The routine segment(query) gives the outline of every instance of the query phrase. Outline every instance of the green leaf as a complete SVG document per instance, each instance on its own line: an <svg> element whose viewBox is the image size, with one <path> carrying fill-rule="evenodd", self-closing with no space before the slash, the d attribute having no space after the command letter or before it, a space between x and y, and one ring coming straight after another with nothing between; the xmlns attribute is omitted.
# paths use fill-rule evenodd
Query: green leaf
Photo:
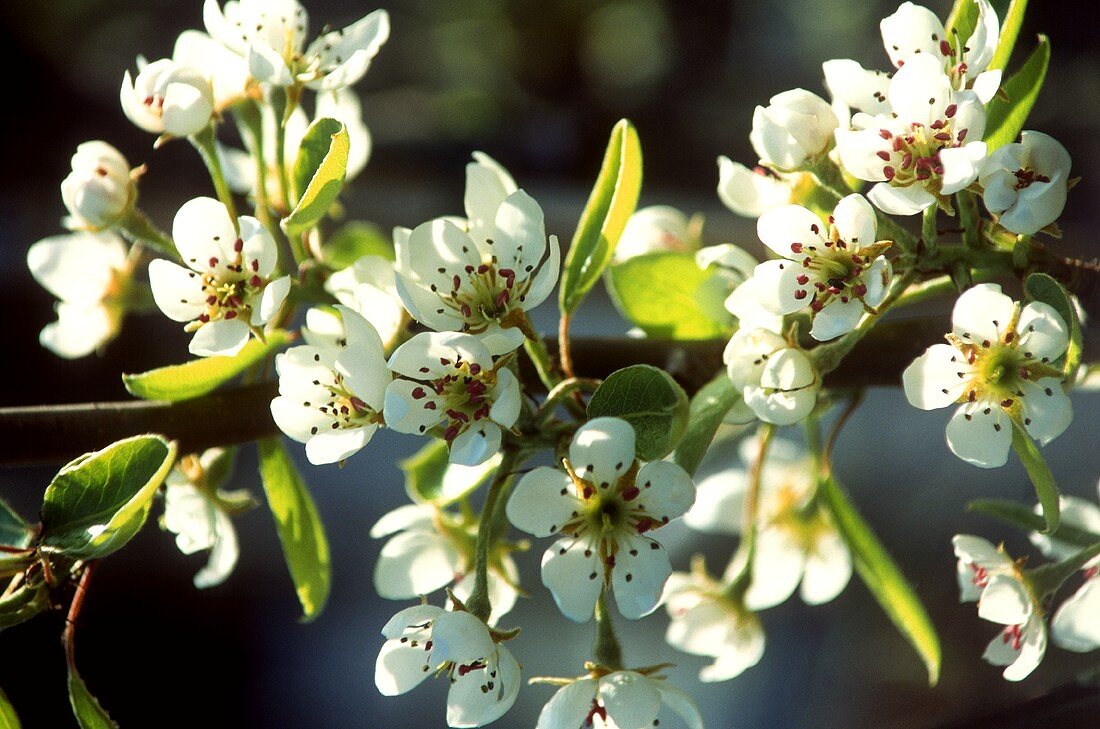
<svg viewBox="0 0 1100 729"><path fill-rule="evenodd" d="M985 139L989 153L1001 146L1015 141L1023 128L1042 87L1048 69L1050 57L1050 44L1047 36L1039 35L1039 44L1022 67L1002 85L1001 92L990 101L986 108L987 112Z"/></svg>
<svg viewBox="0 0 1100 729"><path fill-rule="evenodd" d="M841 535L851 551L856 571L884 611L901 633L917 651L926 666L930 687L938 683L941 661L941 650L938 635L922 603L894 561L866 522L861 517L838 482L832 478L821 481L819 492Z"/></svg>
<svg viewBox="0 0 1100 729"><path fill-rule="evenodd" d="M613 372L592 394L586 411L590 418L609 416L624 419L633 426L636 436L636 455L644 461L659 460L672 451L680 441L688 425L689 402L681 387L664 371L648 365L635 365Z"/></svg>
<svg viewBox="0 0 1100 729"><path fill-rule="evenodd" d="M1045 533L1052 533L1058 528L1060 519L1060 498L1054 477L1034 442L1021 425L1013 421L1012 445L1025 468L1034 487L1042 509L1046 528L1039 530Z"/></svg>
<svg viewBox="0 0 1100 729"><path fill-rule="evenodd" d="M1016 502L1000 499L981 499L968 503L968 510L995 518L1026 531L1042 531L1047 527L1044 518L1030 507ZM1063 520L1055 532L1050 535L1051 539L1071 544L1080 547L1088 547L1100 541L1100 534L1095 534L1067 523Z"/></svg>
<svg viewBox="0 0 1100 729"><path fill-rule="evenodd" d="M1055 309L1070 330L1069 344L1064 357L1063 373L1065 378L1065 388L1071 387L1081 363L1083 354L1083 337L1081 324L1076 309L1064 287L1055 279L1045 273L1033 273L1025 280L1025 291L1029 298L1049 305Z"/></svg>
<svg viewBox="0 0 1100 729"><path fill-rule="evenodd" d="M146 400L183 401L202 396L241 374L287 342L287 332L278 329L267 335L265 343L252 338L239 353L231 357L218 356L201 358L177 365L168 366L136 374L123 374L122 379L127 390L135 396Z"/></svg>
<svg viewBox="0 0 1100 729"><path fill-rule="evenodd" d="M48 587L43 583L34 585L24 583L9 594L0 599L0 630L25 622L40 613L48 609L49 605Z"/></svg>
<svg viewBox="0 0 1100 729"><path fill-rule="evenodd" d="M1002 23L999 41L987 70L994 70L1006 68L1017 40L1024 18L1028 4L1027 0L1012 0Z"/></svg>
<svg viewBox="0 0 1100 729"><path fill-rule="evenodd" d="M4 499L0 498L0 544L13 547L26 547L30 543L32 530L29 524L9 506Z"/></svg>
<svg viewBox="0 0 1100 729"><path fill-rule="evenodd" d="M348 160L349 146L349 136L343 124L335 119L323 118L314 122L307 130L294 165L292 179L299 196L298 202L287 218L282 219L281 226L288 236L296 236L315 226L327 213L343 187Z"/></svg>
<svg viewBox="0 0 1100 729"><path fill-rule="evenodd" d="M947 36L954 46L961 46L969 39L977 25L978 13L978 3L974 0L956 0L945 26Z"/></svg>
<svg viewBox="0 0 1100 729"><path fill-rule="evenodd" d="M46 551L58 551L73 559L95 559L103 557L123 547L142 527L147 517L154 494L173 466L176 456L176 445L156 435L144 435L121 440L99 451L82 456L61 469L46 490L41 514L43 529L41 543Z"/></svg>
<svg viewBox="0 0 1100 729"><path fill-rule="evenodd" d="M1085 568L1086 565L1100 555L1100 540L1074 555L1060 562L1044 565L1034 569L1025 571L1026 576L1034 594L1044 601L1059 589L1066 580Z"/></svg>
<svg viewBox="0 0 1100 729"><path fill-rule="evenodd" d="M673 456L673 460L690 474L694 474L703 458L725 416L741 399L740 393L726 374L722 372L698 391L691 400L687 428Z"/></svg>
<svg viewBox="0 0 1100 729"><path fill-rule="evenodd" d="M391 261L396 258L392 239L374 224L360 221L354 221L346 224L324 242L322 249L322 261L334 270L344 269L352 265L360 258L367 255L379 256Z"/></svg>
<svg viewBox="0 0 1100 729"><path fill-rule="evenodd" d="M479 466L469 467L450 463L448 445L442 440L433 439L419 451L398 464L405 475L405 490L413 501L420 503L431 503L441 507L451 504L473 491L496 469L501 460L500 453Z"/></svg>
<svg viewBox="0 0 1100 729"><path fill-rule="evenodd" d="M640 143L636 131L629 121L624 119L617 123L613 130L599 175L578 224L562 271L559 301L562 312L571 314L598 280L607 266L628 219L635 209L640 191L642 176L642 163Z"/></svg>
<svg viewBox="0 0 1100 729"><path fill-rule="evenodd" d="M612 301L627 320L639 327L650 337L683 340L729 337L733 327L733 317L724 309L724 301L729 292L727 281L713 269L703 270L696 265L693 253L676 251L644 254L612 266L607 282Z"/></svg>
<svg viewBox="0 0 1100 729"><path fill-rule="evenodd" d="M326 603L330 592L331 568L329 547L324 529L308 489L278 437L259 440L260 472L265 493L274 518L286 561L303 611L302 622L309 622L318 617Z"/></svg>
<svg viewBox="0 0 1100 729"><path fill-rule="evenodd" d="M0 688L0 729L21 729L21 723L15 710L8 699L5 693Z"/></svg>
<svg viewBox="0 0 1100 729"><path fill-rule="evenodd" d="M68 678L68 686L70 701L74 716L81 729L118 729L118 724L112 720L96 698L90 692L75 668L71 666Z"/></svg>

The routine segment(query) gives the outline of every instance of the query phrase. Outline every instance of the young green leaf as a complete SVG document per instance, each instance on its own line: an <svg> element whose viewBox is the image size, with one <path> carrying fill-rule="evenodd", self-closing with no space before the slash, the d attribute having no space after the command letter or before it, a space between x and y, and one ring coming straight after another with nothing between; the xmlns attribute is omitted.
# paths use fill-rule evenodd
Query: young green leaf
<svg viewBox="0 0 1100 729"><path fill-rule="evenodd" d="M957 46L961 46L969 39L977 25L978 13L978 4L976 0L956 0L949 15L945 28L947 36Z"/></svg>
<svg viewBox="0 0 1100 729"><path fill-rule="evenodd" d="M587 407L587 413L590 418L608 416L622 418L633 426L636 436L636 455L644 461L659 460L672 451L680 441L687 427L689 408L689 402L681 387L665 372L649 365L634 365L614 372L593 392Z"/></svg>
<svg viewBox="0 0 1100 729"><path fill-rule="evenodd" d="M23 548L29 544L32 530L29 524L7 504L5 500L0 497L0 545Z"/></svg>
<svg viewBox="0 0 1100 729"><path fill-rule="evenodd" d="M1026 531L1042 531L1047 527L1044 518L1027 505L1001 499L981 499L968 503L968 510L995 518ZM1100 535L1073 526L1063 520L1055 532L1050 535L1051 539L1081 547L1087 547L1100 541Z"/></svg>
<svg viewBox="0 0 1100 729"><path fill-rule="evenodd" d="M449 463L449 449L444 441L434 439L416 453L398 464L405 475L405 490L413 501L420 503L431 503L439 507L444 507L462 498L479 486L495 469L502 459L499 454L479 466L469 467Z"/></svg>
<svg viewBox="0 0 1100 729"><path fill-rule="evenodd" d="M70 701L74 716L81 729L118 729L118 724L112 720L96 698L92 695L74 667L70 667L68 678L68 686Z"/></svg>
<svg viewBox="0 0 1100 729"><path fill-rule="evenodd" d="M1022 426L1014 422L1013 427L1012 446L1023 464L1034 487L1042 509L1045 526L1041 531L1052 534L1058 527L1060 519L1060 498L1054 477L1034 442Z"/></svg>
<svg viewBox="0 0 1100 729"><path fill-rule="evenodd" d="M37 584L30 584L24 583L16 589L0 598L0 630L25 622L49 608L49 599L48 588L45 583Z"/></svg>
<svg viewBox="0 0 1100 729"><path fill-rule="evenodd" d="M728 285L720 275L711 270L699 269L691 252L656 252L635 257L611 267L607 278L608 290L615 305L627 320L639 327L650 337L683 340L729 337L733 326L733 317L724 309L724 301L728 293ZM653 291L661 291L661 296L655 296Z"/></svg>
<svg viewBox="0 0 1100 729"><path fill-rule="evenodd" d="M562 271L559 304L563 313L571 314L598 280L607 266L628 219L635 209L640 191L642 176L642 161L640 144L637 133L629 121L624 119L617 123L613 130L599 175L578 224Z"/></svg>
<svg viewBox="0 0 1100 729"><path fill-rule="evenodd" d="M1051 276L1041 273L1033 273L1025 280L1025 291L1030 299L1048 304L1055 309L1066 324L1070 331L1069 343L1064 359L1063 372L1066 380L1065 385L1067 389L1072 385L1082 360L1083 350L1083 334L1077 311L1064 287Z"/></svg>
<svg viewBox="0 0 1100 729"><path fill-rule="evenodd" d="M1022 129L1043 85L1049 64L1050 56L1050 43L1046 36L1040 35L1038 45L1021 68L1002 85L1002 92L1008 101L999 94L992 99L987 106L987 120L984 140L990 152L1001 146L1015 141Z"/></svg>
<svg viewBox="0 0 1100 729"><path fill-rule="evenodd" d="M289 215L281 221L281 227L288 236L296 236L316 225L327 213L343 187L346 174L350 144L347 130L341 122L330 118L323 118L314 122L307 131L293 169L294 185L300 194L296 205Z"/></svg>
<svg viewBox="0 0 1100 729"><path fill-rule="evenodd" d="M21 723L15 710L8 699L5 693L0 688L0 729L21 729Z"/></svg>
<svg viewBox="0 0 1100 729"><path fill-rule="evenodd" d="M862 518L837 481L831 478L821 481L819 492L831 514L841 535L851 551L856 571L884 611L902 634L916 650L926 666L930 685L934 686L938 681L941 662L941 649L938 636L925 608L899 568L869 526Z"/></svg>
<svg viewBox="0 0 1100 729"><path fill-rule="evenodd" d="M259 441L259 467L264 490L274 518L286 561L303 611L302 622L311 622L321 613L329 597L331 577L330 552L324 529L307 486L278 438L274 437Z"/></svg>
<svg viewBox="0 0 1100 729"><path fill-rule="evenodd" d="M168 474L176 459L176 445L156 435L142 435L118 441L99 451L84 455L62 468L47 487L41 512L42 522L41 544L44 550L60 552L69 558L82 560L102 558L124 546L144 525L155 492Z"/></svg>
<svg viewBox="0 0 1100 729"><path fill-rule="evenodd" d="M280 329L267 334L266 343L255 339L248 342L239 353L231 357L207 357L193 360L182 364L163 367L137 374L123 374L122 379L127 390L135 396L147 400L180 401L192 399L206 394L241 374L250 367L260 362L287 342L287 333Z"/></svg>
<svg viewBox="0 0 1100 729"><path fill-rule="evenodd" d="M722 372L697 392L690 402L688 422L687 428L673 455L673 460L690 474L694 474L703 458L725 416L741 399L740 393L726 374Z"/></svg>
<svg viewBox="0 0 1100 729"><path fill-rule="evenodd" d="M393 262L395 255L394 247L391 239L375 224L359 221L353 221L346 224L325 241L322 247L322 261L336 271L351 266L360 258L366 255L376 255Z"/></svg>
<svg viewBox="0 0 1100 729"><path fill-rule="evenodd" d="M1024 18L1028 4L1027 0L1012 0L1008 8L1003 21L999 40L993 56L988 67L989 71L1006 68L1017 40Z"/></svg>

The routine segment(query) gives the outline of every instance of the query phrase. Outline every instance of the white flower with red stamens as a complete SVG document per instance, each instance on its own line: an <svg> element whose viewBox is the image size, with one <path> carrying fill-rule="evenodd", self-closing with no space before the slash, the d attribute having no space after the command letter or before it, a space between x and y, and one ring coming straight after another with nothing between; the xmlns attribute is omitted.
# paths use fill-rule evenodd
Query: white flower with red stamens
<svg viewBox="0 0 1100 729"><path fill-rule="evenodd" d="M385 625L381 632L387 639L376 661L375 684L384 696L396 696L407 692L432 676L447 676L450 682L447 705L447 722L449 727L479 727L496 720L511 708L520 689L521 677L520 666L507 648L496 642L486 625L468 612L450 612L438 607L425 604L402 610Z"/></svg>
<svg viewBox="0 0 1100 729"><path fill-rule="evenodd" d="M130 208L136 196L136 188L128 162L120 152L108 143L101 141L89 141L79 145L71 161L72 172L60 183L62 198L71 215L64 223L71 230L101 230L118 222Z"/></svg>
<svg viewBox="0 0 1100 729"><path fill-rule="evenodd" d="M779 425L791 425L800 421L812 412L816 402L821 380L808 356L799 349L792 347L784 337L768 329L739 329L726 346L723 357L729 378L742 393L743 400L756 418Z"/></svg>
<svg viewBox="0 0 1100 729"><path fill-rule="evenodd" d="M195 332L188 350L198 356L233 356L248 342L251 332L259 330L276 317L290 289L290 276L272 279L277 263L278 253L275 241L258 220L249 216L240 216L235 225L224 205L216 199L201 197L184 203L173 221L173 239L186 268L163 259L154 260L149 267L150 283L155 303L169 319L188 323L184 331Z"/></svg>
<svg viewBox="0 0 1100 729"><path fill-rule="evenodd" d="M385 421L390 428L399 432L424 435L438 426L442 427L441 435L450 447L450 463L475 467L499 452L502 438L501 428L511 428L518 418L521 402L518 379L506 366L494 362L489 350L474 336L452 332L418 334L397 348L389 360L389 367L398 377L388 386L385 397Z"/></svg>
<svg viewBox="0 0 1100 729"><path fill-rule="evenodd" d="M427 504L410 504L385 514L372 528L369 535L373 538L390 537L381 550L374 572L374 584L379 595L388 599L408 599L428 594L452 584L452 591L459 600L466 600L473 591L477 524L461 515L448 512ZM506 548L497 548L491 553L488 571L488 592L492 613L488 621L491 626L514 607L517 598L519 574L514 561Z"/></svg>
<svg viewBox="0 0 1100 729"><path fill-rule="evenodd" d="M697 250L700 245L698 231L693 229L693 222L681 211L670 206L658 205L639 209L630 216L613 253L613 262L618 263L634 257L650 253L668 251L688 252Z"/></svg>
<svg viewBox="0 0 1100 729"><path fill-rule="evenodd" d="M758 264L753 274L760 305L775 315L783 315L809 308L813 316L812 336L821 342L833 339L854 329L865 312L872 312L885 298L892 273L891 263L882 254L892 243L877 241L875 212L865 198L856 193L841 199L827 222L808 209L793 204L772 210L760 217L757 228L761 241L782 258Z"/></svg>
<svg viewBox="0 0 1100 729"><path fill-rule="evenodd" d="M539 537L562 535L542 556L542 578L565 617L582 624L590 619L602 589L613 589L619 612L629 619L638 619L656 609L665 582L672 570L664 546L645 535L686 512L693 502L695 490L690 477L682 468L666 460L643 464L635 459L635 435L633 427L623 419L596 418L577 429L564 462L565 471L546 467L535 468L519 481L507 505L507 516L515 527Z"/></svg>
<svg viewBox="0 0 1100 729"><path fill-rule="evenodd" d="M1031 674L1041 661L1045 653L1048 638L1046 625L1041 607L1019 573L1005 573L990 577L978 601L978 613L981 618L1007 626L988 645L982 657L993 666L1004 666L1003 678L1012 681L1019 681Z"/></svg>
<svg viewBox="0 0 1100 729"><path fill-rule="evenodd" d="M1072 404L1063 389L1061 371L1051 366L1068 349L1069 329L1053 307L1036 301L1022 307L1002 292L997 284L981 284L960 295L952 314L953 332L945 336L949 343L933 345L903 372L903 383L909 403L925 411L960 404L946 428L947 443L955 455L968 462L986 469L1005 465L1011 445L1014 422L1044 446L1062 433L1072 420Z"/></svg>
<svg viewBox="0 0 1100 729"><path fill-rule="evenodd" d="M772 97L767 107L757 106L754 112L750 141L762 164L782 172L791 172L812 165L831 147L834 132L838 125L838 119L829 104L818 96L803 89L792 89Z"/></svg>
<svg viewBox="0 0 1100 729"><path fill-rule="evenodd" d="M526 193L518 189L506 171L486 155L475 153L475 162L466 165L465 222L442 218L422 224L409 233L395 232L397 288L408 311L416 320L437 331L461 331L478 336L495 356L515 350L525 338L520 328L526 312L541 303L550 293L559 275L560 253L556 236L545 236L542 208Z"/></svg>
<svg viewBox="0 0 1100 729"><path fill-rule="evenodd" d="M325 282L325 289L344 305L357 311L372 324L380 336L387 351L394 347L404 332L409 319L395 287L393 263L380 256L368 255L357 259L352 266L332 274Z"/></svg>
<svg viewBox="0 0 1100 729"><path fill-rule="evenodd" d="M695 702L684 692L661 677L630 670L619 670L608 673L601 671L569 682L555 693L540 712L536 729L576 729L580 727L594 727L598 729L646 729L660 725L661 706L666 706L679 716L690 729L703 729L702 720Z"/></svg>
<svg viewBox="0 0 1100 729"><path fill-rule="evenodd" d="M311 333L307 345L293 347L277 356L275 362L279 377L279 396L273 399L270 406L274 421L283 432L294 440L305 444L308 461L316 465L339 462L353 455L366 445L383 422L382 415L386 389L392 378L387 368L381 340L371 325L352 309L337 306L343 323L335 343Z"/></svg>
<svg viewBox="0 0 1100 729"><path fill-rule="evenodd" d="M128 258L127 245L121 238L110 232L95 233L79 232L42 239L30 247L27 253L28 268L35 280L60 300L55 304L58 320L45 326L38 337L41 345L58 355L70 359L86 356L113 339L119 331L133 285L133 264Z"/></svg>
<svg viewBox="0 0 1100 729"><path fill-rule="evenodd" d="M863 113L853 118L854 129L838 129L836 135L839 158L845 170L859 179L878 182L867 195L877 207L887 213L901 215L915 214L938 202L946 206L946 197L967 187L977 178L979 165L986 155L986 144L980 141L985 130L985 112L981 101L972 90L956 91L936 59L925 54L915 56L900 69L890 82L888 93L891 111L872 117Z"/></svg>
<svg viewBox="0 0 1100 729"><path fill-rule="evenodd" d="M1032 131L1023 131L1020 142L1005 145L995 150L983 163L979 180L983 190L983 199L990 212L999 216L998 223L1013 233L1031 235L1056 221L1064 208L1067 195L1071 162L1069 154L1058 141L1043 133Z"/></svg>
<svg viewBox="0 0 1100 729"><path fill-rule="evenodd" d="M673 572L667 583L663 600L671 620L664 639L673 647L689 654L713 657L715 662L699 671L699 679L704 682L714 682L732 679L758 663L764 654L765 636L760 620L737 599L724 593L724 586L710 578L704 572L693 569L692 573Z"/></svg>
<svg viewBox="0 0 1100 729"><path fill-rule="evenodd" d="M137 126L148 132L176 137L187 137L198 133L210 124L214 111L214 96L209 80L198 70L169 59L162 59L146 64L143 59L138 59L139 72L136 78L131 78L129 70L125 74L120 93L120 101L125 115Z"/></svg>
<svg viewBox="0 0 1100 729"><path fill-rule="evenodd" d="M956 535L951 539L957 559L957 577L961 602L976 602L993 576L1013 573L1016 565L1003 549L980 537L969 535Z"/></svg>
<svg viewBox="0 0 1100 729"><path fill-rule="evenodd" d="M784 175L760 166L751 169L724 156L719 156L718 161L720 177L717 190L720 200L735 214L745 217L756 218L769 210L790 203L798 175Z"/></svg>

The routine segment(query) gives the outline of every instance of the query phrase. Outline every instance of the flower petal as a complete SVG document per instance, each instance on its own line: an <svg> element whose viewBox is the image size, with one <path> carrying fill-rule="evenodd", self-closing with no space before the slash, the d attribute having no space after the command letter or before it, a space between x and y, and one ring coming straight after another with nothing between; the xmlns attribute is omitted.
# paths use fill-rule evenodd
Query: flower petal
<svg viewBox="0 0 1100 729"><path fill-rule="evenodd" d="M946 426L946 438L948 445L954 454L965 461L982 468L996 468L1004 465L1007 461L1012 439L1012 424L1000 406L979 402L967 403L958 408Z"/></svg>
<svg viewBox="0 0 1100 729"><path fill-rule="evenodd" d="M248 341L251 333L248 325L240 317L230 320L217 320L202 325L196 332L189 345L189 351L196 356L232 356L238 353Z"/></svg>
<svg viewBox="0 0 1100 729"><path fill-rule="evenodd" d="M625 536L619 539L619 549L612 575L615 600L621 614L628 619L636 620L654 611L658 606L664 585L672 571L667 552L658 542L644 537Z"/></svg>
<svg viewBox="0 0 1100 729"><path fill-rule="evenodd" d="M1028 589L1015 575L1005 574L998 574L991 577L981 596L978 605L978 615L983 619L1004 625L1020 625L1026 622L1034 609Z"/></svg>
<svg viewBox="0 0 1100 729"><path fill-rule="evenodd" d="M636 477L636 483L640 490L637 503L644 506L647 514L660 522L665 522L683 515L690 509L695 499L695 487L691 478L683 468L669 461L655 461L641 466Z"/></svg>
<svg viewBox="0 0 1100 729"><path fill-rule="evenodd" d="M197 319L205 309L205 298L199 274L164 259L156 259L149 264L149 274L150 286L154 301L162 312L174 321L187 322Z"/></svg>
<svg viewBox="0 0 1100 729"><path fill-rule="evenodd" d="M396 535L383 546L373 573L374 585L379 595L387 599L408 599L428 594L448 584L453 580L460 565L460 557L448 540L437 532L426 530L410 530Z"/></svg>
<svg viewBox="0 0 1100 729"><path fill-rule="evenodd" d="M829 341L849 332L856 328L865 311L863 305L858 299L850 298L846 302L837 297L833 297L823 309L815 314L811 331L811 336L818 341Z"/></svg>
<svg viewBox="0 0 1100 729"><path fill-rule="evenodd" d="M833 212L834 223L841 239L845 241L850 249L865 247L876 242L877 223L874 209L864 196L858 194L851 194L839 201Z"/></svg>
<svg viewBox="0 0 1100 729"><path fill-rule="evenodd" d="M1016 328L1020 336L1018 345L1027 357L1037 359L1045 363L1054 361L1061 357L1067 349L1069 341L1069 329L1066 323L1054 308L1043 302L1033 301L1023 308Z"/></svg>
<svg viewBox="0 0 1100 729"><path fill-rule="evenodd" d="M384 416L387 427L398 432L421 436L444 420L440 402L431 388L414 381L403 379L395 379L388 385L385 393Z"/></svg>
<svg viewBox="0 0 1100 729"><path fill-rule="evenodd" d="M1026 381L1020 384L1025 396L1022 399L1022 413L1025 428L1030 436L1036 439L1044 446L1064 432L1071 422L1073 417L1072 401L1064 391L1060 380L1056 378L1044 378L1034 382Z"/></svg>
<svg viewBox="0 0 1100 729"><path fill-rule="evenodd" d="M668 706L674 713L678 715L689 729L703 729L703 722L697 706L692 698L680 688L665 681L657 681L656 685L663 705Z"/></svg>
<svg viewBox="0 0 1100 729"><path fill-rule="evenodd" d="M752 566L753 580L745 595L745 605L748 609L756 611L772 607L781 603L791 596L802 578L805 564L805 555L799 543L784 528L760 528L757 537L756 548Z"/></svg>
<svg viewBox="0 0 1100 729"><path fill-rule="evenodd" d="M650 727L660 711L661 698L655 681L632 671L616 671L599 679L598 698L607 712L608 718L620 727Z"/></svg>
<svg viewBox="0 0 1100 729"><path fill-rule="evenodd" d="M543 555L541 569L542 582L550 591L559 609L565 617L577 623L586 623L592 618L596 603L603 586L603 570L598 556L586 540L567 538L555 542Z"/></svg>
<svg viewBox="0 0 1100 729"><path fill-rule="evenodd" d="M513 526L537 537L546 537L556 533L577 512L580 505L571 478L560 470L546 467L538 467L523 476L513 491L506 506L506 513Z"/></svg>
<svg viewBox="0 0 1100 729"><path fill-rule="evenodd" d="M502 436L500 426L493 422L479 421L473 423L453 440L450 447L449 463L465 466L478 466L491 458L500 451Z"/></svg>
<svg viewBox="0 0 1100 729"><path fill-rule="evenodd" d="M910 404L923 410L931 410L945 407L958 401L965 391L968 380L958 374L967 372L969 368L964 356L957 348L947 344L937 344L930 347L903 371L903 385L906 396Z"/></svg>
<svg viewBox="0 0 1100 729"><path fill-rule="evenodd" d="M454 372L456 363L460 360L469 364L476 364L485 369L492 366L492 355L477 338L470 335L454 332L423 332L414 336L395 350L388 363L389 368L396 374L412 378L425 380L438 378Z"/></svg>
<svg viewBox="0 0 1100 729"><path fill-rule="evenodd" d="M800 588L800 594L804 602L811 605L823 604L832 600L840 594L849 582L852 574L852 560L848 548L838 533L834 530L821 533L806 557L805 569Z"/></svg>
<svg viewBox="0 0 1100 729"><path fill-rule="evenodd" d="M449 727L479 727L492 722L504 715L514 704L521 685L521 670L517 661L505 646L497 645L493 656L487 657L485 667L469 671L454 678L448 694L447 711L447 722Z"/></svg>
<svg viewBox="0 0 1100 729"><path fill-rule="evenodd" d="M396 696L410 691L432 675L431 653L421 644L414 648L408 643L403 643L398 640L388 640L383 646L376 660L375 677L375 684L380 693L385 696Z"/></svg>
<svg viewBox="0 0 1100 729"><path fill-rule="evenodd" d="M791 185L780 178L772 176L763 171L756 172L723 156L718 158L719 172L718 195L721 201L733 212L744 217L758 217L765 212L788 203L792 193Z"/></svg>
<svg viewBox="0 0 1100 729"><path fill-rule="evenodd" d="M203 272L211 268L219 268L209 264L210 259L217 258L220 266L233 259L233 246L238 236L232 220L224 204L215 199L207 197L199 197L186 202L178 211L173 221L172 232L173 240L184 262L194 270Z"/></svg>
<svg viewBox="0 0 1100 729"><path fill-rule="evenodd" d="M1063 602L1055 613L1051 624L1051 628L1055 644L1064 649L1079 652L1089 652L1100 647L1100 579L1092 577L1072 596Z"/></svg>
<svg viewBox="0 0 1100 729"><path fill-rule="evenodd" d="M327 431L323 431L309 438L305 448L307 459L312 465L322 465L340 462L354 455L368 443L378 428L377 424L373 423L358 427L331 429Z"/></svg>
<svg viewBox="0 0 1100 729"><path fill-rule="evenodd" d="M506 428L512 427L518 418L521 405L521 399L519 383L514 374L508 368L500 368L497 373L497 383L493 391L493 403L490 409L490 417L493 421Z"/></svg>
<svg viewBox="0 0 1100 729"><path fill-rule="evenodd" d="M817 214L799 205L787 205L769 211L761 216L757 224L758 237L769 248L780 256L787 257L792 254L792 244L801 243L804 247L817 246L824 247L825 240L822 234L826 229L824 222Z"/></svg>
<svg viewBox="0 0 1100 729"><path fill-rule="evenodd" d="M635 432L630 424L618 418L600 417L591 420L577 430L569 448L569 460L577 475L598 485L614 483L631 467L635 459Z"/></svg>
<svg viewBox="0 0 1100 729"><path fill-rule="evenodd" d="M868 194L871 201L883 212L894 215L914 215L936 203L934 196L923 187L918 185L911 185L907 187L897 187L885 182L880 182L873 187Z"/></svg>
<svg viewBox="0 0 1100 729"><path fill-rule="evenodd" d="M581 678L559 689L544 706L540 713L536 729L576 729L584 724L596 695L597 681L590 678Z"/></svg>
<svg viewBox="0 0 1100 729"><path fill-rule="evenodd" d="M952 314L952 321L954 334L967 342L980 344L984 341L994 342L999 341L1013 318L1015 304L1010 297L1002 293L1001 288L998 284L985 283L977 285L963 293L956 301Z"/></svg>

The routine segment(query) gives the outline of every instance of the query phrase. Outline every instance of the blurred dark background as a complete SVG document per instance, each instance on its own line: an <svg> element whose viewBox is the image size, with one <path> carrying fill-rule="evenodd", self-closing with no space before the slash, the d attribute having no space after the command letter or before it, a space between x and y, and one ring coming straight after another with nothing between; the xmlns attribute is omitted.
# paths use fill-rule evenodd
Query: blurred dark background
<svg viewBox="0 0 1100 729"><path fill-rule="evenodd" d="M483 149L505 164L546 209L549 231L568 241L615 120L627 115L639 128L645 156L644 204L671 204L707 215L706 242L737 242L759 253L751 222L733 217L716 200L716 155L754 163L747 139L753 106L795 85L824 94L819 63L839 56L886 68L877 22L896 8L895 2L598 0L499 1L393 0L393 35L358 88L375 145L373 159L347 195L350 216L391 228L461 211L462 167L472 150ZM152 522L129 548L100 565L82 616L77 657L87 682L122 726L442 727L445 685L432 682L403 697L382 700L373 686L373 668L384 620L405 605L376 598L369 576L380 545L366 535L373 521L405 500L396 461L420 442L384 433L343 469L305 466L333 547L334 585L329 608L314 625L297 624L297 607L268 513L261 508L238 520L243 552L236 573L221 587L197 593L190 580L203 558L184 558ZM997 628L957 601L949 538L960 531L977 532L1027 554L1026 539L963 508L979 495L1030 500L1030 486L1018 465L982 472L953 458L942 441L946 412L922 413L908 407L898 389L872 392L838 445L838 470L930 609L944 642L943 680L928 690L919 662L857 581L834 603L812 610L796 600L764 614L769 649L761 663L733 682L702 686L694 678L703 661L674 653L660 639L667 621L660 614L634 625L619 620L627 659L636 666L674 660L673 678L698 698L710 728L761 727L1097 726L1099 705L1054 695L1039 719L1010 708L1066 686L1097 666L1097 657L1054 650L1024 684L1008 684L979 656ZM124 399L119 375L186 359L186 336L161 316L132 317L103 357L60 361L37 346L38 330L53 318L51 297L32 282L25 266L25 249L37 239L60 232L59 186L77 143L105 138L149 171L142 184L142 205L165 228L183 201L210 192L200 160L183 141L152 151L152 138L126 122L117 102L122 74L138 55L165 57L180 30L202 27L200 0L61 0L49 3L7 2L0 5L0 46L9 51L10 86L0 122L6 162L0 185L0 307L7 312L0 405ZM1092 27L1067 9L1035 3L1015 63L1040 31L1050 35L1054 52L1048 83L1027 127L1050 133L1067 145L1082 183L1070 194L1059 251L1093 256L1098 187L1087 173L1100 163L1100 49ZM70 726L58 614L0 634L0 682L29 727ZM574 626L558 615L537 577L541 542L520 559L525 583L537 599L523 601L507 622L525 628L512 646L529 675L575 675L588 655L591 626ZM1065 491L1094 499L1099 468L1097 395L1076 394L1074 425L1044 451ZM55 466L0 471L0 493L31 518ZM726 538L692 540L679 528L665 537L679 569L701 544L716 570L733 546ZM374 8L317 0L307 3L312 27L345 25ZM627 329L599 293L582 310L575 329L581 334ZM529 687L499 727L532 727L550 688ZM252 453L244 453L234 485L259 491ZM553 326L552 303L538 321ZM929 3L944 18L950 3Z"/></svg>

